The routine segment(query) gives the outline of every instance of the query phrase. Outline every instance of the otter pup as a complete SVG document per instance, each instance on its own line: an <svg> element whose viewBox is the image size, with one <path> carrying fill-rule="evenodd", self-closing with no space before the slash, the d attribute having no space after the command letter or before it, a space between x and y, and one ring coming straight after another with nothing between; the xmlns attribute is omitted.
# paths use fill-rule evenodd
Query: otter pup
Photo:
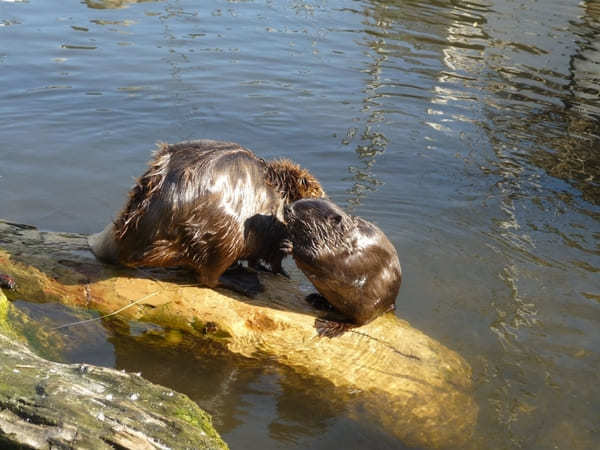
<svg viewBox="0 0 600 450"><path fill-rule="evenodd" d="M285 207L285 218L289 239L283 246L291 253L297 265L314 285L320 294L313 294L307 297L307 301L312 302L325 299L334 309L345 316L346 321L340 322L317 320L317 330L321 336L334 337L351 328L366 324L381 314L394 309L394 303L401 284L401 268L395 248L380 229L373 224L359 217L350 216L331 201L314 199L302 199Z"/></svg>
<svg viewBox="0 0 600 450"><path fill-rule="evenodd" d="M262 268L260 261L266 262L273 273L284 273L280 264L286 254L280 248L285 236L285 228L282 222L284 205L306 197L321 197L325 194L318 181L306 170L288 160L265 161L236 143L207 140L197 140L170 145L160 144L147 169L130 192L128 201L115 222L108 225L104 231L89 238L90 247L100 260L133 267L146 266L184 266L194 270L200 283L209 287L220 285L251 296L262 288L254 275L255 286L243 286L243 280L221 275L238 260L247 260L252 268Z"/></svg>

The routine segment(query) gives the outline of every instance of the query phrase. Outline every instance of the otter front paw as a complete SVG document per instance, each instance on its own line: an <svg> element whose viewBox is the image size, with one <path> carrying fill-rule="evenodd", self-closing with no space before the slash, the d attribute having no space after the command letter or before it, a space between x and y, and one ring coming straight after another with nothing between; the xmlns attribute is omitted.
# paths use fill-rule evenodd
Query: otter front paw
<svg viewBox="0 0 600 450"><path fill-rule="evenodd" d="M285 239L281 241L280 246L280 251L284 253L285 254L291 254L293 250L293 245L292 241L288 239Z"/></svg>
<svg viewBox="0 0 600 450"><path fill-rule="evenodd" d="M323 319L315 319L315 328L319 337L323 337L332 338L337 337L341 335L352 328L356 327L356 325L349 323L332 321Z"/></svg>

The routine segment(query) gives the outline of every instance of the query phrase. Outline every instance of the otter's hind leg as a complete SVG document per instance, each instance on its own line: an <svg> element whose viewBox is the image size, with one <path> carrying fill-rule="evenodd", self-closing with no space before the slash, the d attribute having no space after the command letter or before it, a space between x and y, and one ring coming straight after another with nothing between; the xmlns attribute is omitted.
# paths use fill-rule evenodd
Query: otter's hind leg
<svg viewBox="0 0 600 450"><path fill-rule="evenodd" d="M256 273L250 271L236 263L237 261L237 255L231 255L224 251L219 251L219 246L211 246L208 253L204 247L204 257L200 260L197 256L194 262L190 264L195 272L200 283L211 288L222 287L249 297L253 297L264 289L260 282ZM204 241L202 246L207 246Z"/></svg>
<svg viewBox="0 0 600 450"><path fill-rule="evenodd" d="M237 232L237 223L230 217L213 218L209 221L200 209L181 227L182 245L187 255L188 264L197 274L198 279L202 284L212 288L219 286L247 296L252 297L263 289L256 274L243 274L238 266L234 264L239 260L242 250L243 236ZM243 268L243 272L249 272Z"/></svg>
<svg viewBox="0 0 600 450"><path fill-rule="evenodd" d="M227 259L222 259L216 264L197 264L191 265L196 274L199 283L210 288L221 287L244 295L249 297L253 297L264 289L260 282L256 273L252 272L237 264L229 258Z"/></svg>
<svg viewBox="0 0 600 450"><path fill-rule="evenodd" d="M240 266L235 265L230 267L218 267L198 266L192 265L192 270L194 270L199 283L204 286L211 288L221 287L244 295L249 297L253 297L258 293L265 289L260 282L256 273L251 272Z"/></svg>

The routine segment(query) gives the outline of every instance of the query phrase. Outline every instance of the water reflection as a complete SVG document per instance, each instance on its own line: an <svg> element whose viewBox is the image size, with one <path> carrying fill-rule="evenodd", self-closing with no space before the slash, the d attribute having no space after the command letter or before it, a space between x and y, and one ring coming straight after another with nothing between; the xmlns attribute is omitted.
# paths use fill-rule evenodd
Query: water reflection
<svg viewBox="0 0 600 450"><path fill-rule="evenodd" d="M585 200L600 206L600 157L597 151L600 145L600 2L595 0L582 3L583 15L579 20L570 22L579 37L578 50L570 57L568 94L563 97L565 110L557 114L560 118L561 132L541 134L545 141L531 155L531 162L541 167L550 175L564 180L572 184L581 191ZM553 119L553 111L544 115L534 116L529 124L530 129L534 128L541 122L548 122Z"/></svg>
<svg viewBox="0 0 600 450"><path fill-rule="evenodd" d="M361 43L368 51L362 115L342 143L355 145L362 166L353 166L352 204L359 204L377 184L382 168L374 166L381 153L402 153L404 143L395 127L405 127L405 117L412 114L411 127L422 120L419 138L427 143L428 157L442 165L432 169L441 171L452 162L440 156L452 153L466 163L462 172L475 187L468 190L470 213L445 209L447 223L462 223L482 241L478 245L469 239L453 242L458 248L483 245L470 259L485 257L490 274L505 287L497 289L495 281L486 277L489 294L481 298L467 294L474 286L457 289L455 309L467 309L489 301L489 330L499 345L486 344L490 357L475 363L479 399L490 406L482 411L476 446L487 447L497 439L518 447L543 447L562 438L535 432L542 408L557 408L560 403L552 395L584 397L598 393L584 388L573 394L571 376L585 383L599 354L585 350L599 343L596 328L599 321L597 306L589 303L591 293L600 291L595 274L600 270L597 229L600 158L599 85L598 1L577 5L552 2L561 13L540 21L531 2L515 11L513 2L499 0L485 3L425 2L418 1L372 2L364 10L365 39ZM584 447L590 442L592 426L558 418L552 423L577 437L576 446ZM579 405L577 415L594 415L595 407ZM459 286L464 276L457 269L451 285ZM578 375L573 375L572 366L580 367Z"/></svg>
<svg viewBox="0 0 600 450"><path fill-rule="evenodd" d="M372 38L367 35L363 44L368 48L370 61L366 68L361 71L365 74L365 87L363 91L364 97L361 112L366 118L360 121L365 124L359 128L351 127L342 143L346 145L350 144L358 134L358 142L354 144L360 166L354 165L348 167L354 181L353 186L349 189L350 196L348 200L350 213L366 196L367 192L375 190L380 181L376 177L373 172L377 156L385 152L387 145L389 141L381 130L380 124L385 121L385 114L382 103L378 100L384 96L379 90L384 87L381 79L382 71L382 66L387 60L385 53L385 40L380 38ZM390 25L380 18L374 17L374 24L367 25L374 26L384 29Z"/></svg>
<svg viewBox="0 0 600 450"><path fill-rule="evenodd" d="M569 89L578 101L567 101L567 106L592 119L600 120L600 80L598 76L600 64L600 40L599 36L600 26L600 2L596 0L582 2L583 13L581 17L571 22L574 31L579 37L579 50L572 56L570 64L571 81Z"/></svg>
<svg viewBox="0 0 600 450"><path fill-rule="evenodd" d="M472 17L473 22L454 23L448 28L450 46L444 50L444 63L482 106L478 124L487 136L493 156L481 152L473 158L487 176L495 179L484 204L498 208L489 231L485 232L490 247L503 267L499 275L506 285L509 295L506 299L496 298L493 305L497 317L489 325L502 347L502 352L494 355L495 369L484 364L480 367L482 399L487 398L496 416L493 420L485 411L479 425L493 429L489 422L497 420L505 424L510 444L520 447L543 447L563 440L557 435L536 434L538 410L555 407L550 392L559 391L559 397L569 395L586 396L585 389L576 394L569 390L572 364L581 367L576 377L582 381L591 375L592 355L585 364L575 360L589 344L587 338L597 325L595 308L582 299L581 289L599 289L591 274L598 271L597 222L585 216L598 217L598 210L587 202L598 205L598 153L592 149L598 145L599 129L596 112L598 77L589 70L581 70L575 60L598 58L593 49L597 19L590 17L589 4L583 4L585 28L576 27L582 39L573 47L569 41L559 41L567 57L561 60L550 42L539 38L538 30L531 30L532 40L526 44L510 31L509 14L499 14L507 5L497 0L485 17ZM590 423L577 423L557 417L554 425L568 430L577 447L585 447L592 441ZM465 107L464 93L457 95L446 86L449 80L445 73L436 92L441 97L437 104L460 104ZM543 24L556 32L568 28L570 15L554 19L559 23ZM573 263L585 271L570 271L569 280L562 273ZM588 311L588 321L576 319L578 308ZM594 409L582 405L578 414L593 414ZM543 292L552 292L556 303L548 302ZM563 241L560 249L546 245L552 241ZM557 180L568 182L576 191ZM561 223L558 228L550 224L557 221ZM557 309L567 315L560 318Z"/></svg>
<svg viewBox="0 0 600 450"><path fill-rule="evenodd" d="M354 441L367 443L377 439L379 449L401 449L396 439L378 427L362 422L348 402L348 396L340 394L330 382L303 375L264 357L247 358L231 354L225 347L211 340L194 337L176 330L163 329L153 324L124 321L116 316L57 329L56 327L96 317L94 313L51 303L41 304L19 300L10 305L8 317L15 328L28 339L30 346L43 357L62 362L87 363L117 368L141 374L144 378L187 395L213 416L215 426L232 448L255 448L253 440L248 437L254 434L268 434L277 444L273 448L330 448L337 432L341 430L353 436ZM263 443L260 448L271 448L268 443ZM314 445L318 436L322 445ZM323 439L329 433L334 435Z"/></svg>
<svg viewBox="0 0 600 450"><path fill-rule="evenodd" d="M88 8L97 9L114 9L123 8L128 6L132 4L139 3L151 2L164 1L162 0L85 0L85 4L86 4Z"/></svg>
<svg viewBox="0 0 600 450"><path fill-rule="evenodd" d="M461 6L446 2L394 1L380 1L374 0L365 5L361 12L364 37L359 41L366 51L367 62L361 71L364 75L363 101L360 113L342 140L342 144L354 146L360 165L349 165L353 182L349 202L352 208L362 203L368 192L375 191L382 183L375 169L376 160L391 146L395 154L403 154L409 139L425 139L429 143L427 151L445 150L436 137L423 134L422 125L431 128L436 136L440 133L450 135L457 134L453 121L474 122L475 118L464 112L467 106L444 108L450 102L477 102L477 96L464 89L464 83L477 78L468 71L477 70L485 44L486 35L480 28L486 21L483 13L491 11L488 6L471 3Z"/></svg>
<svg viewBox="0 0 600 450"><path fill-rule="evenodd" d="M357 441L375 439L379 442L379 448L400 449L398 442L380 429L351 419L347 403L331 383L296 373L291 369L272 362L266 357L249 358L233 355L223 347L208 340L201 340L174 330L164 330L145 324L126 324L117 320L102 322L109 332L116 359L115 367L134 372L142 372L143 376L153 382L170 387L187 395L213 416L216 427L232 448L254 448L250 436L256 433L268 433L274 441L289 448L316 448L314 438L331 432L341 426L353 428L352 434ZM330 438L324 440L322 448L330 448Z"/></svg>

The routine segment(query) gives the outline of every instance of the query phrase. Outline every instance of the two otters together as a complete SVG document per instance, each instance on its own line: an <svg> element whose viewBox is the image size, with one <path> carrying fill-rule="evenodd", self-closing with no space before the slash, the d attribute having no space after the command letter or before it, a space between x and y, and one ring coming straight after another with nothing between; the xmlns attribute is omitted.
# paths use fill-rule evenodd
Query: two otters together
<svg viewBox="0 0 600 450"><path fill-rule="evenodd" d="M200 140L169 145L163 143L155 153L147 171L138 179L125 206L114 223L110 223L103 232L90 236L89 241L94 254L102 261L134 267L187 267L195 272L200 283L211 288L221 286L251 296L263 289L256 276L248 283L248 273L236 263L244 259L252 269L266 270L262 263L268 264L271 272L285 274L280 263L288 253L320 293L306 297L312 303L333 309L345 317L340 321L317 321L319 335L334 337L353 327L364 325L383 313L392 310L401 282L401 269L396 250L379 228L364 219L347 215L341 208L326 199L320 183L306 170L288 160L265 161L236 143Z"/></svg>

